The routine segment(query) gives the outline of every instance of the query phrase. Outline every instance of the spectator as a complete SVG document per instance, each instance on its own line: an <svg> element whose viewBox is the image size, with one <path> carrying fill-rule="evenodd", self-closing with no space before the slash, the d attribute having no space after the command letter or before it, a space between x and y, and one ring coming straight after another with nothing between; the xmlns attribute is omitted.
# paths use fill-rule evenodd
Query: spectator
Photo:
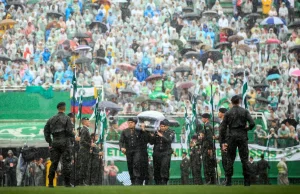
<svg viewBox="0 0 300 194"><path fill-rule="evenodd" d="M13 154L12 150L9 150L8 152L8 156L5 160L4 165L6 169L7 186L11 187L16 186L17 186L16 173L16 169L18 162L18 161L17 157Z"/></svg>
<svg viewBox="0 0 300 194"><path fill-rule="evenodd" d="M119 170L117 166L114 165L114 161L110 161L110 165L108 167L109 174L108 172L109 185L116 185L116 180L117 174Z"/></svg>
<svg viewBox="0 0 300 194"><path fill-rule="evenodd" d="M288 169L286 164L286 160L285 158L281 158L281 160L277 165L278 173L277 184L280 185L289 185L288 174Z"/></svg>
<svg viewBox="0 0 300 194"><path fill-rule="evenodd" d="M257 144L263 146L265 145L265 140L267 137L267 135L265 131L263 130L261 125L256 125L256 128L254 132L255 139Z"/></svg>

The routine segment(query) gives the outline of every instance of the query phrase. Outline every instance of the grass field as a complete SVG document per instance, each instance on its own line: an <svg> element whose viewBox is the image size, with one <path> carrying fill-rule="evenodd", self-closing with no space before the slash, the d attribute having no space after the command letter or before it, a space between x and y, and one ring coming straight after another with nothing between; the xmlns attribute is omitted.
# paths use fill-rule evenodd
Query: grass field
<svg viewBox="0 0 300 194"><path fill-rule="evenodd" d="M299 193L300 189L300 186L269 186L253 186L249 187L239 186L226 187L224 186L143 186L128 187L120 186L101 186L103 187L97 186L82 187L70 188L61 187L51 188L42 187L8 188L0 188L0 193L7 194L90 194L94 193L101 194L131 194L135 193L140 194L187 194L191 193L204 194L216 194L220 193L241 194L278 194L290 194Z"/></svg>

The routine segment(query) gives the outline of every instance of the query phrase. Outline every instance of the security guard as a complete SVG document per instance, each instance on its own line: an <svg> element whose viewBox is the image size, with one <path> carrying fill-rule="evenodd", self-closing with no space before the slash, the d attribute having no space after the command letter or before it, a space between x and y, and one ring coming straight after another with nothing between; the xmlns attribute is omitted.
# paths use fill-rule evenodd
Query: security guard
<svg viewBox="0 0 300 194"><path fill-rule="evenodd" d="M244 186L250 186L250 182L248 162L249 151L248 148L248 130L252 130L254 128L255 124L248 110L245 109L239 106L241 97L237 95L234 95L231 100L233 107L227 112L226 112L223 120L220 127L220 139L222 143L222 147L223 151L227 151L227 159L226 182L226 186L232 186L231 178L233 174L233 165L235 160L236 154L236 149L239 148L239 153L241 160L243 169L244 181ZM228 129L228 135L226 135L227 127Z"/></svg>
<svg viewBox="0 0 300 194"><path fill-rule="evenodd" d="M187 185L189 182L190 165L190 161L187 157L187 153L185 152L184 152L182 154L182 160L180 165L181 173L181 184L183 185Z"/></svg>
<svg viewBox="0 0 300 194"><path fill-rule="evenodd" d="M192 139L190 143L190 160L192 173L193 179L193 184L196 185L201 185L203 184L202 177L201 168L202 170L202 152L203 144L204 132L203 134L202 131L199 134L199 136L196 135L192 137Z"/></svg>
<svg viewBox="0 0 300 194"><path fill-rule="evenodd" d="M47 143L49 143L51 164L50 170L48 178L49 178L49 187L53 187L53 181L57 167L61 157L62 157L63 170L62 173L64 176L65 187L71 187L70 181L71 167L71 139L74 138L74 134L72 132L72 124L70 119L66 114L65 116L66 105L64 102L60 102L57 106L58 112L55 116L51 117L47 122L44 128L44 136Z"/></svg>
<svg viewBox="0 0 300 194"><path fill-rule="evenodd" d="M222 165L225 173L226 175L227 164L227 160L226 155L227 157L227 152L226 152L221 149L221 151ZM220 120L220 124L221 124L224 118L224 116L227 111L227 109L225 108L219 108L218 117ZM221 138L219 138L220 146L220 148L222 148L222 144L225 142L222 142ZM223 184L226 184L226 178L225 181L224 180ZM228 128L226 131L226 134L228 134Z"/></svg>
<svg viewBox="0 0 300 194"><path fill-rule="evenodd" d="M78 155L80 167L79 176L79 184L84 186L88 185L87 176L89 160L90 152L91 147L96 147L96 144L92 142L92 141L89 130L90 123L89 118L85 117L81 119L82 125L83 126L80 131L80 142L79 140L80 147Z"/></svg>
<svg viewBox="0 0 300 194"><path fill-rule="evenodd" d="M171 156L173 152L171 145L174 139L174 132L168 129L169 123L166 119L160 122L160 129L150 136L150 145L154 145L153 152L154 174L154 178L156 185L167 185L169 178L169 170L170 168Z"/></svg>
<svg viewBox="0 0 300 194"><path fill-rule="evenodd" d="M142 185L144 180L145 180L146 172L145 166L148 166L148 160L144 159L147 154L147 144L149 140L149 134L145 131L145 127L143 125L142 129L136 129L135 124L136 126L137 120L133 118L129 118L127 122L128 124L128 128L122 131L121 136L119 141L119 145L122 152L122 153L126 155L128 169L132 185Z"/></svg>
<svg viewBox="0 0 300 194"><path fill-rule="evenodd" d="M202 114L203 129L204 133L203 150L203 154L204 172L206 184L215 184L216 182L216 175L215 168L216 166L212 163L211 162L213 157L215 153L213 149L214 148L213 141L213 128L209 121L210 117L211 116L207 113L203 113L205 114Z"/></svg>

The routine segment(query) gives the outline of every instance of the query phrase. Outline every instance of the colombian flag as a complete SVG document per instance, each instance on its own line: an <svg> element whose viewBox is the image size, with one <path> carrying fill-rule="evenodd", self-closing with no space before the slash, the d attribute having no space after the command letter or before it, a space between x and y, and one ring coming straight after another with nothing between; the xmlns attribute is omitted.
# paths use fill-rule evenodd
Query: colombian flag
<svg viewBox="0 0 300 194"><path fill-rule="evenodd" d="M93 111L92 107L96 104L97 94L97 89L93 87L89 88L77 88L76 94L75 95L76 101L75 103L72 99L73 95L73 91L72 90L70 91L71 95L70 94L71 100L70 98L71 104L71 110L72 112L75 107L75 113L78 113L78 111L80 104L80 99L82 96L82 102L81 100L82 106L82 114L92 114L93 112Z"/></svg>

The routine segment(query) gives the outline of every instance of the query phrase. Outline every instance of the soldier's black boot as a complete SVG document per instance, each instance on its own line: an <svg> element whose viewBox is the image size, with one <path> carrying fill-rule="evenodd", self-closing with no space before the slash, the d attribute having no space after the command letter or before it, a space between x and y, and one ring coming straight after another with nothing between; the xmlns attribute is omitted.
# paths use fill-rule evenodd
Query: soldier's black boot
<svg viewBox="0 0 300 194"><path fill-rule="evenodd" d="M49 182L48 187L50 188L54 188L53 183L53 179L49 178Z"/></svg>
<svg viewBox="0 0 300 194"><path fill-rule="evenodd" d="M73 187L75 186L70 183L70 179L67 179L66 177L65 182L65 187Z"/></svg>
<svg viewBox="0 0 300 194"><path fill-rule="evenodd" d="M244 177L244 186L250 186L250 178L248 177Z"/></svg>
<svg viewBox="0 0 300 194"><path fill-rule="evenodd" d="M232 181L231 177L226 177L226 182L225 186L232 186Z"/></svg>

